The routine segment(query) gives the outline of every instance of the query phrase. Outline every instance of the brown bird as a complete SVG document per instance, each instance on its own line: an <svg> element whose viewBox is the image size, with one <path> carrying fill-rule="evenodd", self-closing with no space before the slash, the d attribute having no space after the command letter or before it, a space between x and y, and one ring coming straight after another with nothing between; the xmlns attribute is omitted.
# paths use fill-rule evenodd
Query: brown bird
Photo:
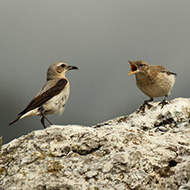
<svg viewBox="0 0 190 190"><path fill-rule="evenodd" d="M65 75L68 70L79 69L75 66L70 66L66 63L62 62L60 63L54 63L49 66L47 73L47 80L45 84L38 94L32 100L23 111L19 113L17 118L8 125L11 125L17 121L26 117L38 115L38 116L42 116L41 121L42 124L45 129L46 127L44 121L45 118L50 124L52 124L45 115L53 114L58 112L62 114L65 108L65 105L68 99L70 92L70 85L68 80L65 76Z"/></svg>
<svg viewBox="0 0 190 190"><path fill-rule="evenodd" d="M150 65L145 62L141 60L138 60L134 61L127 61L129 62L131 66L131 70L129 74L129 75L134 74L136 75L136 83L139 89L146 95L151 98L149 100L145 100L143 104L139 109L143 111L144 112L146 104L150 109L151 105L147 102L151 102L156 97L160 97L165 96L164 99L159 103L160 104L162 109L164 105L168 103L166 99L169 95L172 88L175 82L175 78L177 74L172 72L168 71L165 67L157 65Z"/></svg>

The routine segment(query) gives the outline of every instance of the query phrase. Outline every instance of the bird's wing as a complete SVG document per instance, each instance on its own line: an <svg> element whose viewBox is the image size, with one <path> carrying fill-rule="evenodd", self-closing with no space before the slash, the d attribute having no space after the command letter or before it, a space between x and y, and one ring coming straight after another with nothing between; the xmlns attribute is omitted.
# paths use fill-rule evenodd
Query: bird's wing
<svg viewBox="0 0 190 190"><path fill-rule="evenodd" d="M156 76L160 73L166 73L168 75L175 75L176 77L177 74L173 72L167 70L164 66L162 66L158 65L160 66L152 65L150 66L151 74L152 72L153 76Z"/></svg>
<svg viewBox="0 0 190 190"><path fill-rule="evenodd" d="M168 75L173 75L177 76L177 73L175 73L167 70L162 72L166 73Z"/></svg>
<svg viewBox="0 0 190 190"><path fill-rule="evenodd" d="M29 111L34 109L40 106L49 100L53 97L59 94L65 87L68 81L65 79L60 79L54 86L50 88L46 91L36 96L27 106L23 111L18 114L18 115L22 115L28 112Z"/></svg>
<svg viewBox="0 0 190 190"><path fill-rule="evenodd" d="M173 72L169 71L164 67L163 66L159 66L159 68L160 72L165 73L168 75L173 75L177 76L177 74Z"/></svg>

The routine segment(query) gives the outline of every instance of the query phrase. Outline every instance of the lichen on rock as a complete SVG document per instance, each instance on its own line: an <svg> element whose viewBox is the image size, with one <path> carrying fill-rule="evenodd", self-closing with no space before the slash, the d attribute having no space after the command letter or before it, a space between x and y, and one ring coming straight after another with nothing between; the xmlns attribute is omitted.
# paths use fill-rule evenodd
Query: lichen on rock
<svg viewBox="0 0 190 190"><path fill-rule="evenodd" d="M162 109L154 102L152 109L146 109L144 113L133 113L128 116L122 116L112 120L90 127L76 125L58 126L51 126L44 130L34 131L26 135L14 140L7 144L2 146L2 150L0 156L0 188L8 190L16 189L18 190L22 189L29 190L34 189L39 190L43 189L94 190L111 189L125 190L129 189L140 190L170 190L190 188L190 153L190 99L179 98L172 101Z"/></svg>

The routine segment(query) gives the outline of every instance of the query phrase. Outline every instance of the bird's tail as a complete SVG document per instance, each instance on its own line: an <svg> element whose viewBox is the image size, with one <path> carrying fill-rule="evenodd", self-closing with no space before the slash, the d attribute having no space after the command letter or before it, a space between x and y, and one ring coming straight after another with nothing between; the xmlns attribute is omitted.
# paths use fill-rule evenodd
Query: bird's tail
<svg viewBox="0 0 190 190"><path fill-rule="evenodd" d="M9 126L13 124L21 118L21 115L19 115L16 119L9 123Z"/></svg>

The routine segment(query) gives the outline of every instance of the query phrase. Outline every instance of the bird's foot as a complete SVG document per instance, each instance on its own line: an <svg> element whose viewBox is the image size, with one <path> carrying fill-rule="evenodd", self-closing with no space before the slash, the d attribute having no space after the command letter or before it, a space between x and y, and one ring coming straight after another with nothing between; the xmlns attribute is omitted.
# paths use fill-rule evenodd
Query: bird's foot
<svg viewBox="0 0 190 190"><path fill-rule="evenodd" d="M154 106L148 103L146 103L146 104L149 110L152 106Z"/></svg>
<svg viewBox="0 0 190 190"><path fill-rule="evenodd" d="M161 105L161 109L165 106L163 105L169 104L168 101L166 101L165 99L158 104L159 105Z"/></svg>
<svg viewBox="0 0 190 190"><path fill-rule="evenodd" d="M147 106L149 110L152 106L153 105L149 104L146 100L139 108L137 111L138 114L140 112L144 113L145 111L146 106Z"/></svg>

